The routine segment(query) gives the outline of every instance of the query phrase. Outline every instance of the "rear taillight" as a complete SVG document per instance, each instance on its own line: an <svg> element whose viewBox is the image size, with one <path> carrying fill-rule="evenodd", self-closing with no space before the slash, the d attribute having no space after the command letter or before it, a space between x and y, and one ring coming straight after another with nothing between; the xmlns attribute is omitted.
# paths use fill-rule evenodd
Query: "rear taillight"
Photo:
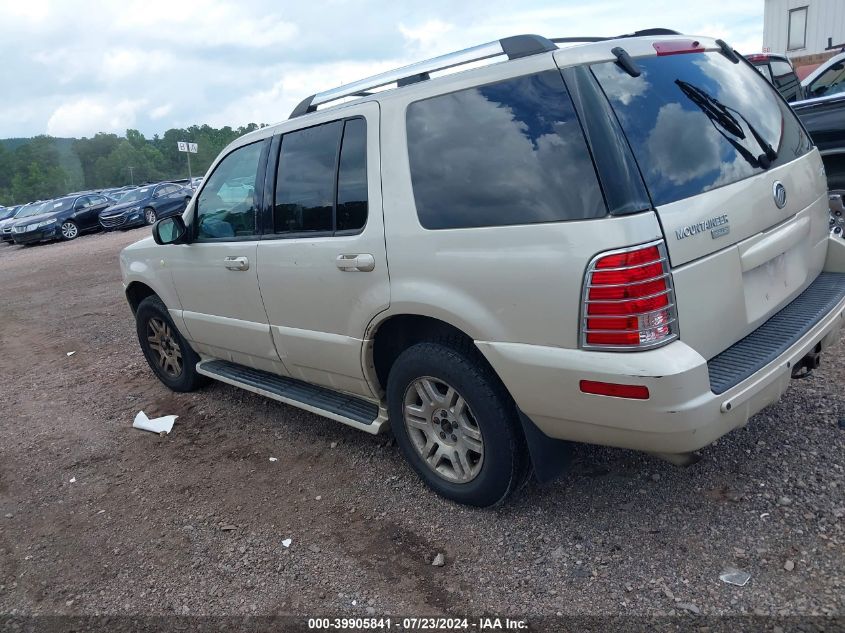
<svg viewBox="0 0 845 633"><path fill-rule="evenodd" d="M677 338L677 323L674 292L664 243L660 241L648 245L604 253L593 259L586 272L581 328L581 347L622 350L637 350L659 346Z"/></svg>

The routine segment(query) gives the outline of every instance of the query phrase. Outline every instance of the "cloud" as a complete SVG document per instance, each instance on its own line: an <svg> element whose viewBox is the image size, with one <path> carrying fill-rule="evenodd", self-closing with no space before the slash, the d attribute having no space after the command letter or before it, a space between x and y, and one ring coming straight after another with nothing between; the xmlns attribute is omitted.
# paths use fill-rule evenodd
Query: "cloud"
<svg viewBox="0 0 845 633"><path fill-rule="evenodd" d="M171 111L173 107L171 103L166 103L154 108L150 112L150 117L155 120L161 119L167 116Z"/></svg>
<svg viewBox="0 0 845 633"><path fill-rule="evenodd" d="M713 165L719 163L719 143L710 126L702 123L702 113L685 110L678 102L671 102L661 106L653 129L648 137L645 145L649 158L648 162L653 173L660 178L667 178L676 185L681 185L705 174L711 170ZM696 148L696 152L691 152L689 148Z"/></svg>
<svg viewBox="0 0 845 633"><path fill-rule="evenodd" d="M442 42L445 36L455 29L454 25L446 23L438 19L433 19L416 26L409 27L401 22L398 27L400 32L407 41L418 50L426 51L437 47L438 44Z"/></svg>
<svg viewBox="0 0 845 633"><path fill-rule="evenodd" d="M429 0L425 3L392 3L385 0L331 0L309 3L281 3L269 0L127 0L121 3L98 0L0 0L0 41L3 47L0 85L13 87L12 100L26 116L0 117L0 136L28 136L58 129L80 129L83 121L92 126L129 121L148 136L171 127L205 122L236 125L250 121L271 123L286 118L292 108L305 96L388 69L518 33L538 33L549 37L586 34L610 35L653 26L670 26L689 33L716 33L738 46L759 49L762 41L762 3L698 4L693 12L685 5L653 0L640 0L633 16L628 0L597 0L589 3L573 0L541 0L515 5L505 0ZM104 108L87 115L77 106L90 100ZM144 99L150 108L128 106ZM3 107L10 108L9 99L5 93ZM92 128L84 130L88 136L99 130Z"/></svg>
<svg viewBox="0 0 845 633"><path fill-rule="evenodd" d="M92 131L113 132L122 132L135 125L138 109L144 105L145 100L133 100L125 99L115 102L110 101L106 98L85 97L59 106L50 117L47 123L47 134L59 137L86 136L91 135Z"/></svg>
<svg viewBox="0 0 845 633"><path fill-rule="evenodd" d="M101 76L107 81L133 77L143 74L148 75L152 74L160 75L169 71L176 67L176 59L166 51L148 50L137 48L115 48L105 52L102 59Z"/></svg>

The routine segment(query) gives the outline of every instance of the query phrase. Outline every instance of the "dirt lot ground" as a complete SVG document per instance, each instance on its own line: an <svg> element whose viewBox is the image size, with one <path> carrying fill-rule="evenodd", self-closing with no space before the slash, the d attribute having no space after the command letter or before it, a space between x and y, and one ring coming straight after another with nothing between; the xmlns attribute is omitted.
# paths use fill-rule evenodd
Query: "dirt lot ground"
<svg viewBox="0 0 845 633"><path fill-rule="evenodd" d="M701 463L683 470L636 452L580 446L571 472L550 486L529 485L518 498L496 510L467 509L445 501L428 492L403 461L389 437L374 437L219 383L194 394L172 394L153 377L139 350L131 314L122 295L117 258L120 248L146 234L142 229L29 248L0 246L0 580L0 614L461 614L540 615L569 614L842 614L845 603L845 358L841 344L824 358L822 369L809 379L795 382L782 402L704 451ZM132 419L141 408L149 414L179 414L172 435L163 437L131 429ZM727 566L749 572L752 579L742 588L718 580ZM437 552L445 554L445 567L430 565Z"/></svg>

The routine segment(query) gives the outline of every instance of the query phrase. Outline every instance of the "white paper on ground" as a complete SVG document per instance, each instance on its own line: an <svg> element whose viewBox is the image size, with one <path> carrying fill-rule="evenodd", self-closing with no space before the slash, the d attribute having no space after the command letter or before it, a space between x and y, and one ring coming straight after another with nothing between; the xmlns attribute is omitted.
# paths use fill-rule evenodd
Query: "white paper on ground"
<svg viewBox="0 0 845 633"><path fill-rule="evenodd" d="M290 547L291 543L292 543L292 539L288 538L282 541L282 545L286 548Z"/></svg>
<svg viewBox="0 0 845 633"><path fill-rule="evenodd" d="M173 415L168 415L153 419L149 419L142 410L136 416L134 420L133 427L139 429L157 433L169 433L172 429L175 419L179 416Z"/></svg>
<svg viewBox="0 0 845 633"><path fill-rule="evenodd" d="M77 352L73 351L69 351L71 352L67 352L66 355L67 356L69 357L75 354Z"/></svg>

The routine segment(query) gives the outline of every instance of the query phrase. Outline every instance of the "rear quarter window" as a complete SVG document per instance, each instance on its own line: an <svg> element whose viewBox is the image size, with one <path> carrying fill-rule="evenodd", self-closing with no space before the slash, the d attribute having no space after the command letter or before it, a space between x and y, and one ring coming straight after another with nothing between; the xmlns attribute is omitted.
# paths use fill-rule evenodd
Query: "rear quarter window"
<svg viewBox="0 0 845 633"><path fill-rule="evenodd" d="M794 114L776 93L774 87L751 67L743 63L733 64L718 52L643 58L635 60L642 71L640 77L632 77L613 62L593 65L592 69L614 109L633 150L655 205L665 204L730 184L762 172L766 168L758 157L766 151L760 140L771 146L778 155L769 167L775 167L789 162L809 151L811 143Z"/></svg>
<svg viewBox="0 0 845 633"><path fill-rule="evenodd" d="M420 222L426 229L446 229L524 224L595 218L606 215L606 209L590 155L570 98L558 71L548 71L434 97L409 104L406 119L409 161L415 201Z"/></svg>

